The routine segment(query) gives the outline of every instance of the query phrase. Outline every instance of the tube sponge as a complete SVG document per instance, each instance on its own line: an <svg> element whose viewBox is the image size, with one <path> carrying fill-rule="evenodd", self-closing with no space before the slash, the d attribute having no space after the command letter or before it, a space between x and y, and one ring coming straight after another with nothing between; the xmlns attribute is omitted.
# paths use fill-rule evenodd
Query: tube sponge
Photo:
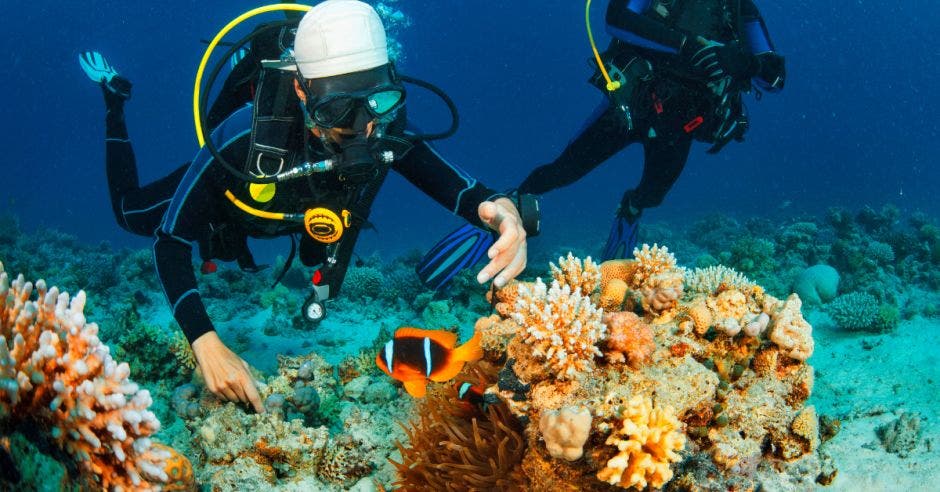
<svg viewBox="0 0 940 492"><path fill-rule="evenodd" d="M836 269L828 265L822 264L818 264L807 268L802 271L794 282L793 289L804 303L811 305L819 305L825 302L829 302L836 297L840 278Z"/></svg>

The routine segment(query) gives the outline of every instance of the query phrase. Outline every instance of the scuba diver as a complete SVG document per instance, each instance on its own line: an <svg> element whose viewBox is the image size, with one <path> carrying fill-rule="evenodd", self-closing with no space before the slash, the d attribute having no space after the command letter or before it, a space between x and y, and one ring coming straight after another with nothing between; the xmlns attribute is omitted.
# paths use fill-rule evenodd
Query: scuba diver
<svg viewBox="0 0 940 492"><path fill-rule="evenodd" d="M711 144L708 154L716 153L732 140L741 141L749 124L741 94L758 88L768 92L779 92L785 83L785 59L775 51L762 17L752 0L611 0L606 11L606 29L613 39L604 54L597 53L588 17L588 32L598 70L589 81L605 93L604 99L576 136L553 162L534 169L517 188L519 193L541 194L575 182L631 143L642 143L644 150L644 165L640 184L624 193L602 255L603 260L622 257L631 253L635 245L639 219L644 209L659 205L684 168L693 139Z"/></svg>
<svg viewBox="0 0 940 492"><path fill-rule="evenodd" d="M443 158L426 141L452 134L457 122L453 104L433 85L398 74L389 60L384 27L374 8L357 0L327 0L307 9L302 19L262 25L228 52L235 64L210 112L203 112L208 90L199 97L199 78L213 47L230 28L223 29L209 47L197 76L197 134L202 141L202 129L212 130L192 162L143 187L139 183L135 158L124 119L124 103L130 97L131 83L119 75L96 51L80 54L80 64L88 76L102 86L106 107L106 169L113 210L119 225L131 233L154 237L155 266L172 312L192 347L208 389L222 398L247 403L260 413L264 410L246 363L219 339L201 298L192 260L193 244L198 245L204 275L216 270L213 260L236 261L243 270L259 271L247 246L247 238L291 237L291 253L284 271L289 267L299 238L298 254L304 266L319 266L313 277L313 292L304 309L322 315L323 301L338 294L360 230L367 225L370 207L389 170L394 170L443 206L479 227L491 229L499 238L486 252L490 261L476 277L481 284L493 279L495 288L504 285L526 268L526 224L538 221L519 215L518 197L495 192ZM455 117L450 132L419 135L406 128L404 81L434 90L447 102ZM209 87L221 68L219 64L210 78ZM250 41L247 51L238 47ZM284 8L278 4L261 9Z"/></svg>

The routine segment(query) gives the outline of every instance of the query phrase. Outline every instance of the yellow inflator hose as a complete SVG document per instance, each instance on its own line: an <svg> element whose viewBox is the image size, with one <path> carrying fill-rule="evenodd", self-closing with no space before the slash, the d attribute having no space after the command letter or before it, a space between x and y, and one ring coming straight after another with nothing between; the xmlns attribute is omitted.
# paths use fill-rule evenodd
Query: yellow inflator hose
<svg viewBox="0 0 940 492"><path fill-rule="evenodd" d="M606 81L606 88L609 92L613 92L621 87L621 82L611 80L598 51L592 32L590 20L590 12L591 0L587 0L585 10L585 19L588 37L594 55L599 68Z"/></svg>

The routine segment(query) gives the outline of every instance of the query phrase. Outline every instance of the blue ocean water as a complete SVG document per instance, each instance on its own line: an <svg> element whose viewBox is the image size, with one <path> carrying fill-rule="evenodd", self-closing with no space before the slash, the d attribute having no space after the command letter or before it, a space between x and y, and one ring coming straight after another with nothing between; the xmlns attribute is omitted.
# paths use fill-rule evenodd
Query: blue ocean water
<svg viewBox="0 0 940 492"><path fill-rule="evenodd" d="M897 3L755 0L787 65L788 81L783 93L746 98L752 125L744 143L733 143L717 156L706 155L704 144L695 144L685 171L662 205L644 212L645 238L652 242L668 227L683 231L672 236L713 261L731 259L739 269L758 257L734 257L734 248L764 234L779 262L750 266L769 290L786 297L793 276L814 261L813 238L785 244L782 232L797 221L819 224L828 248L842 240L842 250L825 258L843 269L844 291L880 296L867 308L894 309L894 332L848 332L818 306L803 310L815 329L817 386L811 402L820 413L844 417L846 425L834 450L845 473L836 490L858 490L843 477L865 477L884 463L899 470L900 483L919 485L917 474L926 469L938 478L936 404L938 321L936 245L903 245L913 233L905 220L918 211L936 225L940 212L936 196L940 173L933 160L940 152L940 96L934 87L940 76L940 49L934 41L940 5L926 0ZM229 20L260 3L243 0L206 2L64 2L8 0L0 24L0 71L5 83L0 219L11 212L25 234L50 228L75 236L82 242L148 250L152 240L127 234L114 223L104 172L104 111L100 91L78 68L78 53L90 49L101 51L135 86L126 113L142 183L159 178L192 158L198 149L192 122L193 78L206 43ZM436 144L442 155L496 189L517 186L532 168L555 159L603 97L585 81L594 71L583 20L584 3L558 0L513 2L440 2L392 0L412 22L394 35L404 49L399 71L440 85L459 106L461 127L456 136ZM238 354L273 377L279 354L311 350L332 364L371 344L376 333L401 325L443 320L459 322L464 340L475 318L487 309L474 286L463 285L442 313L387 293L371 306L353 297L317 331L301 331L288 325L304 292L269 289L266 278L249 281L230 270L223 275L200 277L219 318L218 330ZM623 191L636 185L642 168L642 149L633 145L578 182L543 196L543 235L530 241L530 276L545 274L545 257L571 248L597 255ZM367 256L378 251L386 261L408 250L426 250L439 237L462 222L393 173L380 193L371 218L377 229L363 232L356 252L368 260L358 279L410 271L410 266L384 264ZM926 437L914 444L931 454L919 461L903 461L881 449L873 430L892 419L896 408L922 414ZM882 210L886 204L898 207L902 221L846 239L825 218L830 207ZM417 89L409 95L409 117L425 130L444 128L449 122L440 102ZM686 228L705 216L760 218L780 230L726 226L713 237L691 237ZM176 327L156 287L140 296L142 326ZM260 264L288 251L286 239L253 243ZM400 410L388 420L408 419L394 387L374 408ZM608 43L602 27L606 2L596 1L592 13L599 46ZM898 477L891 474L864 482L870 490L883 490ZM143 267L134 272L133 287L156 282ZM102 298L124 302L128 293L107 292L107 286L97 289ZM175 388L160 388L164 413ZM179 425L165 434L186 441ZM696 256L679 256L683 265L694 265ZM230 38L246 33L251 25L237 29ZM871 453L850 460L861 447ZM869 226L856 218L858 231Z"/></svg>
<svg viewBox="0 0 940 492"><path fill-rule="evenodd" d="M684 173L662 207L648 212L649 219L680 219L717 211L744 216L773 212L818 213L828 207L894 204L905 210L923 210L935 216L939 208L932 193L940 179L932 159L938 152L938 99L934 85L940 74L937 45L928 41L940 11L934 2L917 0L901 3L758 2L779 51L787 56L788 82L784 92L748 102L752 125L744 144L733 144L717 156L704 155L704 146L697 144ZM232 17L259 4L252 2L11 2L1 22L0 67L5 81L4 191L0 206L17 214L26 228L50 225L88 241L108 240L117 245L146 245L115 227L108 203L103 166L103 108L99 92L77 67L78 52L99 49L134 83L134 96L126 111L142 180L156 179L192 157L197 149L191 115L193 77L207 40ZM406 51L400 70L436 83L448 92L460 108L461 128L456 136L438 145L445 156L495 188L516 186L533 166L553 160L582 124L602 96L585 82L591 71L581 2L554 1L479 5L474 2L415 2L401 5L414 22L398 36ZM545 244L573 231L602 240L621 193L638 181L642 153L631 147L576 184L545 196ZM427 231L442 233L459 222L399 178L393 177L380 194L373 217L379 233L365 233L359 249L391 251L431 246ZM414 97L410 115L424 127L446 124L438 102ZM595 31L602 46L607 42L602 26L605 1L594 6Z"/></svg>

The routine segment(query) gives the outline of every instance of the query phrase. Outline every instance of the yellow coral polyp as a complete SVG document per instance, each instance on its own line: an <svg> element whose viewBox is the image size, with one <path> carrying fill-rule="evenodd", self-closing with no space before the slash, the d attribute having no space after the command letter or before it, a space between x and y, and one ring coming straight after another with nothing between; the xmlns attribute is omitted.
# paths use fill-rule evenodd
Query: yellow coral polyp
<svg viewBox="0 0 940 492"><path fill-rule="evenodd" d="M617 418L621 419L619 427L606 439L606 444L615 446L619 452L597 474L597 478L610 484L625 488L660 488L674 476L670 465L680 460L679 452L684 447L686 439L681 430L681 424L671 407L654 408L651 399L642 395L635 395L622 409Z"/></svg>

